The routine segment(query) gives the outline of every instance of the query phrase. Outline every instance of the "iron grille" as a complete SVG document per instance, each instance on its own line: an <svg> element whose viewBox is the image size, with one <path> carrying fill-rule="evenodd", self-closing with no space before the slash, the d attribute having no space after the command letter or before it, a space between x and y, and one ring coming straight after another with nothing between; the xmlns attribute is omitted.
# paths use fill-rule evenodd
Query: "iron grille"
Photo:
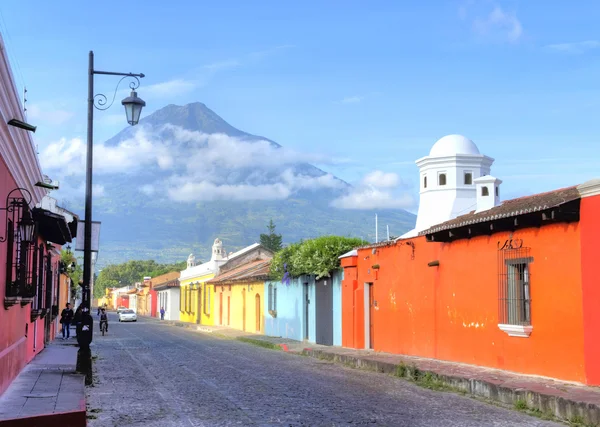
<svg viewBox="0 0 600 427"><path fill-rule="evenodd" d="M518 325L531 325L531 276L530 265L533 260L530 254L530 248L513 244L511 241L504 244L498 253L499 295L499 323L503 324Z"/></svg>

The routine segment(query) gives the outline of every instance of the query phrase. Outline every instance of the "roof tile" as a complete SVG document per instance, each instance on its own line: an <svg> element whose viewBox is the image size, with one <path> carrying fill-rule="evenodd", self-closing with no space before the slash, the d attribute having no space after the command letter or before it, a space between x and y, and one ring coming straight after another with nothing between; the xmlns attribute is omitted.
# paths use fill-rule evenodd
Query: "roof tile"
<svg viewBox="0 0 600 427"><path fill-rule="evenodd" d="M247 263L225 272L206 282L209 283L214 284L221 283L230 283L264 279L268 278L270 270L271 260L258 259Z"/></svg>
<svg viewBox="0 0 600 427"><path fill-rule="evenodd" d="M420 232L419 235L431 234L440 231L452 229L468 225L490 221L503 218L507 218L554 208L580 198L580 194L576 186L572 186L552 191L518 198L504 201L499 206L477 213L473 211L467 214L459 216L453 219L434 226L426 230Z"/></svg>

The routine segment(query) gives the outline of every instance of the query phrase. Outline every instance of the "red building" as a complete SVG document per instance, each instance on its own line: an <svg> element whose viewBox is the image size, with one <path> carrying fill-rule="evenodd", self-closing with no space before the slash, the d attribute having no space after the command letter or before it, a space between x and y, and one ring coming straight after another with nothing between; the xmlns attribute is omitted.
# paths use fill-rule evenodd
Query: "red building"
<svg viewBox="0 0 600 427"><path fill-rule="evenodd" d="M472 211L408 233L408 237L363 247L342 257L344 276L342 286L342 346L459 362L580 382L590 385L600 385L600 286L600 277L596 270L600 232L600 180L550 192L501 202L488 200L498 196L499 179L469 176L469 184L474 183L477 192ZM440 185L449 184L453 172L443 171L451 176Z"/></svg>
<svg viewBox="0 0 600 427"><path fill-rule="evenodd" d="M44 181L35 149L22 109L2 39L0 38L0 130L0 294L4 304L0 309L0 392L4 391L23 368L56 335L60 300L60 247L74 236L77 218L71 217L70 224L59 208L49 209L44 199L47 191L35 185Z"/></svg>

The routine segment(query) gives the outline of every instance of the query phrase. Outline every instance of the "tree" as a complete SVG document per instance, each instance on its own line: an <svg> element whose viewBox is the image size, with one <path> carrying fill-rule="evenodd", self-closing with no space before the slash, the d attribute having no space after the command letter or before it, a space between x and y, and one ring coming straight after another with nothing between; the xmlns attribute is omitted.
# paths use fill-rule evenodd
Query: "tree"
<svg viewBox="0 0 600 427"><path fill-rule="evenodd" d="M185 269L187 265L186 261L172 264L160 264L152 260L134 260L119 264L110 265L102 269L95 280L94 285L94 297L99 298L105 295L105 289L115 287L119 287L133 284L142 281L145 276L156 277L172 271L181 271Z"/></svg>
<svg viewBox="0 0 600 427"><path fill-rule="evenodd" d="M277 252L282 249L282 235L274 233L276 227L272 219L271 219L267 227L269 232L268 234L260 234L260 243L265 247L273 252Z"/></svg>
<svg viewBox="0 0 600 427"><path fill-rule="evenodd" d="M303 275L315 275L317 279L324 277L329 277L331 272L340 268L340 262L339 257L355 248L369 243L361 239L355 238L336 236L322 236L317 238L294 243L275 254L271 263L270 272L272 278L276 280L281 280L287 277L297 277Z"/></svg>
<svg viewBox="0 0 600 427"><path fill-rule="evenodd" d="M71 299L75 299L79 288L79 282L83 276L83 272L82 267L73 253L62 248L61 253L61 261L66 268L66 273L70 279L71 284L70 295Z"/></svg>

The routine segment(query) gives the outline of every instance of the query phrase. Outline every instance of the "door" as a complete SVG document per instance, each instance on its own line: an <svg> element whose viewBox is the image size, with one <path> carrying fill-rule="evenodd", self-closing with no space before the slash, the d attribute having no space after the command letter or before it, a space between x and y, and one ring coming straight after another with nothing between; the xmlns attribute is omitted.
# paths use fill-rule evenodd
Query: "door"
<svg viewBox="0 0 600 427"><path fill-rule="evenodd" d="M310 302L309 295L309 287L308 283L304 283L303 289L304 295L303 301L304 311L304 322L305 326L304 331L304 338L305 340L309 340L309 307Z"/></svg>
<svg viewBox="0 0 600 427"><path fill-rule="evenodd" d="M324 345L333 345L333 290L331 278L323 278L315 282L316 314L316 343Z"/></svg>
<svg viewBox="0 0 600 427"><path fill-rule="evenodd" d="M256 332L260 332L261 330L261 310L260 295L256 293L255 300L255 317L256 327L255 325Z"/></svg>
<svg viewBox="0 0 600 427"><path fill-rule="evenodd" d="M367 284L368 294L368 314L366 317L366 326L368 327L367 332L368 337L365 341L366 346L369 350L374 348L374 315L376 302L374 299L374 286L371 282Z"/></svg>
<svg viewBox="0 0 600 427"><path fill-rule="evenodd" d="M246 290L245 287L242 291L242 296L243 302L242 300L243 306L242 316L243 323L242 327L243 326L242 330L245 331L246 331Z"/></svg>
<svg viewBox="0 0 600 427"><path fill-rule="evenodd" d="M232 297L228 296L227 299L227 324L229 327L230 323L230 298Z"/></svg>
<svg viewBox="0 0 600 427"><path fill-rule="evenodd" d="M223 294L222 291L219 295L219 325L223 325Z"/></svg>

